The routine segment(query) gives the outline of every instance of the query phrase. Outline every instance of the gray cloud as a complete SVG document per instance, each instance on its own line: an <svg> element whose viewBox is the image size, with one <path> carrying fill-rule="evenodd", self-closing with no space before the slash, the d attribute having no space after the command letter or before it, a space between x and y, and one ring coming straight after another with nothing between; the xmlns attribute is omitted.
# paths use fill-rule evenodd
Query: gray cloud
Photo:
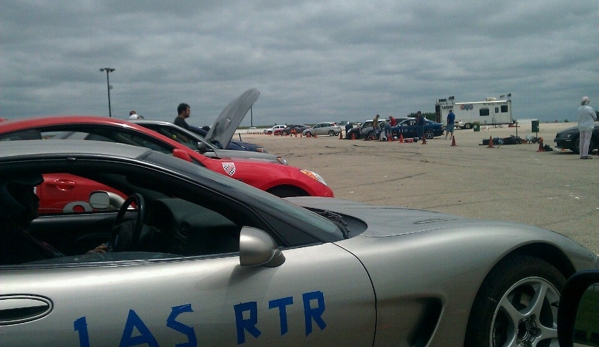
<svg viewBox="0 0 599 347"><path fill-rule="evenodd" d="M11 119L43 115L70 114L108 115L106 76L98 68L111 67L117 69L110 74L112 113L116 118L126 118L131 108L150 119L173 120L178 102L186 102L192 105L192 124L209 125L227 103L249 88L257 88L262 92L253 109L254 126L278 123L353 120L366 119L375 114L403 116L417 110L433 112L435 99L455 95L457 101L472 101L511 92L515 119L536 118L546 121L575 119L575 111L582 95L589 95L595 108L599 99L599 28L596 24L599 8L595 0L567 2L553 0L509 1L498 2L465 0L453 1L183 1L167 2L79 1L5 1L0 16L1 53L0 58L0 117ZM249 116L243 124L250 125Z"/></svg>

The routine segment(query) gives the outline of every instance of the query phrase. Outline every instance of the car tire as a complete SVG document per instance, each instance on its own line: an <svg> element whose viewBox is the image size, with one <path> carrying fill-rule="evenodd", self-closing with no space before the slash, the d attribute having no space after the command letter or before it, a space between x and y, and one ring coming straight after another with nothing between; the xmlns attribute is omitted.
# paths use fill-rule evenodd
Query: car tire
<svg viewBox="0 0 599 347"><path fill-rule="evenodd" d="M289 135L287 131L282 131L281 134L281 136L288 136Z"/></svg>
<svg viewBox="0 0 599 347"><path fill-rule="evenodd" d="M332 136L336 136L337 134L336 135L335 131L331 130L328 132L328 135L332 137Z"/></svg>
<svg viewBox="0 0 599 347"><path fill-rule="evenodd" d="M434 132L434 131L429 129L425 131L424 135L427 140L433 139L435 137Z"/></svg>
<svg viewBox="0 0 599 347"><path fill-rule="evenodd" d="M373 140L375 139L375 135L374 131L369 131L371 132L368 132L365 138L363 139L367 141L368 140Z"/></svg>
<svg viewBox="0 0 599 347"><path fill-rule="evenodd" d="M572 139L571 146L571 150L576 154L580 154L580 137L578 136L575 137L577 138Z"/></svg>
<svg viewBox="0 0 599 347"><path fill-rule="evenodd" d="M472 125L470 123L466 123L463 127L464 129L468 129L467 130L472 128Z"/></svg>
<svg viewBox="0 0 599 347"><path fill-rule="evenodd" d="M305 135L307 137L312 137L312 133L310 132L306 132Z"/></svg>
<svg viewBox="0 0 599 347"><path fill-rule="evenodd" d="M465 347L492 347L520 345L525 346L552 346L557 343L557 310L560 293L567 279L553 266L540 258L523 255L511 255L499 262L486 277L477 294L470 313L465 340ZM535 300L538 294L542 296L542 300Z"/></svg>

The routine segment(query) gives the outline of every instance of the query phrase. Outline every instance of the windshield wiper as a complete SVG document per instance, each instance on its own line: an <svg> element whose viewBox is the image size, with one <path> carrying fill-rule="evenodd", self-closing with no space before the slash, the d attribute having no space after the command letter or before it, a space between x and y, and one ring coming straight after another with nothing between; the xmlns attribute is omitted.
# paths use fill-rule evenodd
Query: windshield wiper
<svg viewBox="0 0 599 347"><path fill-rule="evenodd" d="M349 233L350 231L348 227L348 224L346 223L341 215L327 210L323 210L318 212L317 213L333 222L334 223L338 226L345 239L349 239Z"/></svg>

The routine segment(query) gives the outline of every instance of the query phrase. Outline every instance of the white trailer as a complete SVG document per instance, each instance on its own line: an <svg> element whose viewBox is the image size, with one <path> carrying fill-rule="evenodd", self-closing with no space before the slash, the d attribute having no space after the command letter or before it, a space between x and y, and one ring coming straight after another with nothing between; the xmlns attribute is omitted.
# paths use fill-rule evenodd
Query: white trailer
<svg viewBox="0 0 599 347"><path fill-rule="evenodd" d="M485 101L465 102L454 102L453 96L447 99L438 99L435 105L436 121L446 125L447 121L447 115L451 109L455 115L455 128L472 129L474 122L479 122L480 125L494 125L513 124L511 102L509 98L501 100L489 96Z"/></svg>

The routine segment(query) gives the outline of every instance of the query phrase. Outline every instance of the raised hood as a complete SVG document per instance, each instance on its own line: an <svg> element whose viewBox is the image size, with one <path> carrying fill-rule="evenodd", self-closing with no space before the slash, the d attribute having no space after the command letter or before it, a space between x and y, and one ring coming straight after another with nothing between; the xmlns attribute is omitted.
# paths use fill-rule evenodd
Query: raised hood
<svg viewBox="0 0 599 347"><path fill-rule="evenodd" d="M211 143L215 140L221 144L223 148L227 148L227 147L239 125L249 110L257 99L260 93L257 89L249 89L242 94L225 107L214 123L213 123L205 137L205 139Z"/></svg>

